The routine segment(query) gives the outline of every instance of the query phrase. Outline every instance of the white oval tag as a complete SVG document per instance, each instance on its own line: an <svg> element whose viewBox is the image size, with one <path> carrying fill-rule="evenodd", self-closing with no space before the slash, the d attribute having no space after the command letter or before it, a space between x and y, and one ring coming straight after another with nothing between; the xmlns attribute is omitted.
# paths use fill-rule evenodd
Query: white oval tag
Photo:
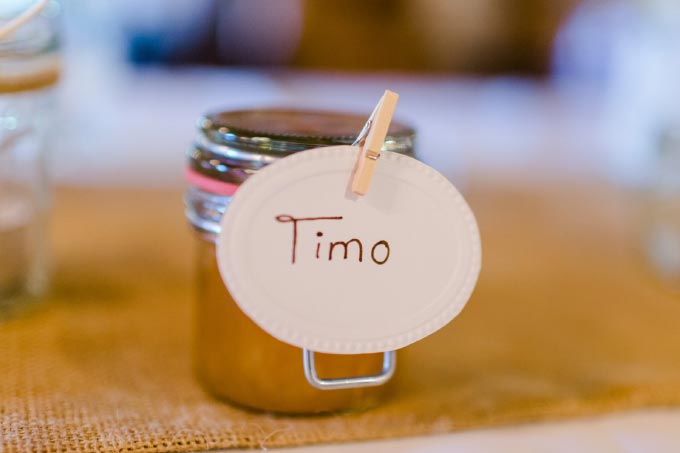
<svg viewBox="0 0 680 453"><path fill-rule="evenodd" d="M281 341L318 352L349 354L379 352L398 349L419 340L444 326L460 312L472 293L481 267L481 249L478 229L473 214L461 195L444 176L413 158L390 152L381 153L369 192L364 196L353 195L348 187L358 148L346 146L312 149L294 154L264 168L245 182L235 195L222 220L217 246L217 255L220 272L235 301L260 327Z"/></svg>

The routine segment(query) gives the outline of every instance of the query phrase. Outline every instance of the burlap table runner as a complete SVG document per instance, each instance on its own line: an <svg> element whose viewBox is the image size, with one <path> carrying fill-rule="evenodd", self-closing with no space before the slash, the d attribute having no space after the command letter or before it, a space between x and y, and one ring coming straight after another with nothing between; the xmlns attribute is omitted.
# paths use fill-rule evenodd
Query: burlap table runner
<svg viewBox="0 0 680 453"><path fill-rule="evenodd" d="M467 428L594 413L642 406L680 404L680 298L664 289L645 268L637 253L632 205L619 195L602 192L473 192L470 198L483 234L484 266L479 286L464 313L446 329L412 347L399 365L402 372L394 397L379 408L360 414L313 418L281 418L246 412L212 400L198 387L191 370L192 237L184 223L179 193L61 190L55 208L55 277L53 293L42 306L0 325L0 450L4 452L47 451L183 451L235 447L271 447L447 432Z"/></svg>

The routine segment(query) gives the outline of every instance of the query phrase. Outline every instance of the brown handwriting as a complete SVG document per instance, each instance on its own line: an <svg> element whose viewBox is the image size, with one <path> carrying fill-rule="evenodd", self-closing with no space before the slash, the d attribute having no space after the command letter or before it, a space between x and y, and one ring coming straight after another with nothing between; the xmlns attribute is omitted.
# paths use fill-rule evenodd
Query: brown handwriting
<svg viewBox="0 0 680 453"><path fill-rule="evenodd" d="M297 218L288 214L282 214L275 217L276 221L282 223L292 223L293 228L291 263L295 265L297 256L297 249L299 230L298 225L300 222L333 220L343 220L342 216L301 217ZM352 238L346 241L332 241L328 243L328 260L331 261L334 257L334 250L339 247L342 247L344 252L342 256L344 260L348 260L350 249L350 245L355 245L354 249L358 251L358 262L363 262L363 253L364 249L362 241L357 238ZM385 240L380 240L371 246L371 259L375 264L382 265L386 263L390 256L390 244ZM320 253L322 246L321 240L319 239L316 245L316 251L315 256L317 260L320 258ZM316 236L320 238L324 236L322 231L317 231Z"/></svg>
<svg viewBox="0 0 680 453"><path fill-rule="evenodd" d="M301 218L296 218L290 215L283 214L275 217L277 221L282 223L286 223L293 222L293 228L292 263L295 264L296 258L297 241L298 231L298 222L308 221L331 220L341 220L344 218L341 216L311 217Z"/></svg>
<svg viewBox="0 0 680 453"><path fill-rule="evenodd" d="M328 260L332 260L333 251L336 246L341 245L344 247L344 255L343 259L348 259L348 254L349 244L354 242L358 245L359 255L358 259L361 263L363 259L363 244L359 239L353 238L348 241L331 242L329 247Z"/></svg>

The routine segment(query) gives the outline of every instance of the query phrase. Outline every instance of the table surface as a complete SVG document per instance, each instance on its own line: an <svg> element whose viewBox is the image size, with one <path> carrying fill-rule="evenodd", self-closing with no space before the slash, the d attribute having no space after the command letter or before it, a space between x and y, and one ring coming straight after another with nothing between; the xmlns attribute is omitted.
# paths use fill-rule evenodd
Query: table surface
<svg viewBox="0 0 680 453"><path fill-rule="evenodd" d="M596 452L601 453L618 452L625 453L662 452L676 452L680 450L680 436L677 431L680 424L680 410L645 410L630 413L609 415L600 417L588 417L571 421L553 422L487 429L424 437L318 446L277 449L278 453L383 453L492 453L501 451L506 453L543 452ZM228 450L232 452L253 450Z"/></svg>
<svg viewBox="0 0 680 453"><path fill-rule="evenodd" d="M421 158L464 188L470 179L519 180L532 184L548 180L574 181L618 178L619 163L614 156L619 138L612 138L606 114L612 103L589 92L563 92L545 83L509 79L467 80L438 77L413 78L396 75L354 75L346 77L330 74L306 73L272 73L240 70L110 71L86 67L67 75L58 94L62 101L62 145L54 151L53 168L56 181L61 184L175 187L182 184L183 152L191 140L195 117L211 108L233 108L267 104L329 107L368 112L385 87L401 93L397 115L414 123L419 131L418 149ZM332 453L348 451L430 452L457 451L475 452L492 451L678 451L680 447L680 410L672 409L606 415L602 417L481 430L430 437L283 450ZM108 88L88 90L84 83Z"/></svg>

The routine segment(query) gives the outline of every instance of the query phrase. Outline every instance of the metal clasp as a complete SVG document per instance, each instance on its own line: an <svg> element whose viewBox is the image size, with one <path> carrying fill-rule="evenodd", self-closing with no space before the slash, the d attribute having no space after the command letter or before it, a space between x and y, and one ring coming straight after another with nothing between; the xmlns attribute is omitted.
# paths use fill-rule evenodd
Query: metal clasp
<svg viewBox="0 0 680 453"><path fill-rule="evenodd" d="M393 376L396 366L396 351L388 351L383 353L383 358L382 369L380 373L375 375L325 379L319 377L316 372L314 356L314 351L303 349L303 364L305 376L308 382L314 387L323 390L345 389L350 388L377 386L384 384Z"/></svg>

